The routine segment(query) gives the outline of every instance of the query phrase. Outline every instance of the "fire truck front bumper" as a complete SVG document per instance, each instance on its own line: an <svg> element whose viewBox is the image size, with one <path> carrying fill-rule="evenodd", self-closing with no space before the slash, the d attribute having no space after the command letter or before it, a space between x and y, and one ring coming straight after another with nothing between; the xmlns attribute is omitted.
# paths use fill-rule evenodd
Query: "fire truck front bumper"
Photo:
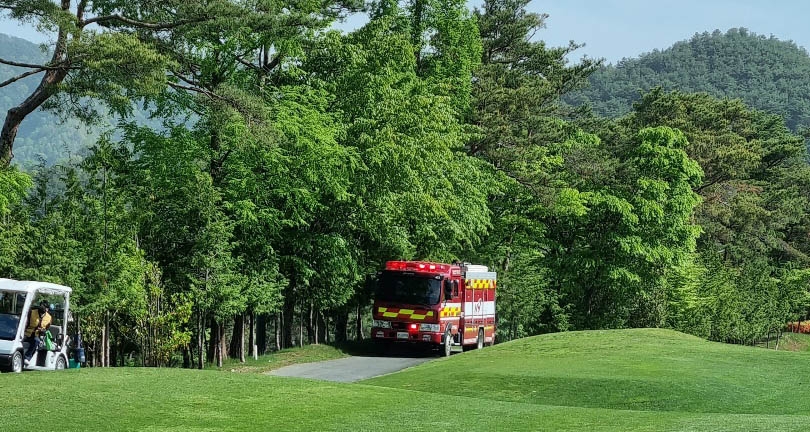
<svg viewBox="0 0 810 432"><path fill-rule="evenodd" d="M389 329L373 327L371 332L372 338L377 341L396 342L424 343L435 344L442 344L442 332L403 330Z"/></svg>

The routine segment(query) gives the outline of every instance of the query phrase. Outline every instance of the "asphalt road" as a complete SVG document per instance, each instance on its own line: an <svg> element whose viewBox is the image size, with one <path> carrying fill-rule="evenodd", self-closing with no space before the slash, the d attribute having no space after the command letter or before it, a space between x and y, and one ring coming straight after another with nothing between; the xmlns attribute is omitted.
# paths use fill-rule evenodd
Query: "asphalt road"
<svg viewBox="0 0 810 432"><path fill-rule="evenodd" d="M281 368L267 373L270 375L306 378L340 382L352 382L387 374L391 373L429 361L435 357L376 357L354 356L335 360L293 365Z"/></svg>

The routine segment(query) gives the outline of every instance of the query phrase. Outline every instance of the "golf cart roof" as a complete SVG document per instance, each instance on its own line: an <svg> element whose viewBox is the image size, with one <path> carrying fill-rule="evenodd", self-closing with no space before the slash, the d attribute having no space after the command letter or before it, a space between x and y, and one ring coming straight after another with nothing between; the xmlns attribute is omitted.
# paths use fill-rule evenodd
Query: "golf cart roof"
<svg viewBox="0 0 810 432"><path fill-rule="evenodd" d="M11 291L31 293L35 291L41 293L54 295L69 294L73 291L68 287L56 284L36 281L20 281L9 279L0 278L0 291Z"/></svg>

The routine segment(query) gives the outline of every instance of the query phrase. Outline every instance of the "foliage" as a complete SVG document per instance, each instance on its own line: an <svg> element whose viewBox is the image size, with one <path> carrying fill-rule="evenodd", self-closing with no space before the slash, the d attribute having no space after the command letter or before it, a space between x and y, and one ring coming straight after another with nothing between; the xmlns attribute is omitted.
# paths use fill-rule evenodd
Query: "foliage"
<svg viewBox="0 0 810 432"><path fill-rule="evenodd" d="M659 89L646 95L636 104L633 112L618 123L620 128L633 129L647 125L667 125L682 130L690 143L685 148L691 158L700 164L705 173L704 179L695 189L703 198L693 217L703 230L697 244L699 254L683 275L675 274L673 289L685 296L677 300L685 308L674 312L684 317L691 312L691 318L675 327L717 340L752 343L772 332L780 332L791 313L805 313L800 301L806 288L785 282L793 270L807 266L807 243L804 235L807 231L808 192L807 183L810 174L803 137L790 133L781 117L750 109L738 100L718 100L706 94L666 93Z"/></svg>

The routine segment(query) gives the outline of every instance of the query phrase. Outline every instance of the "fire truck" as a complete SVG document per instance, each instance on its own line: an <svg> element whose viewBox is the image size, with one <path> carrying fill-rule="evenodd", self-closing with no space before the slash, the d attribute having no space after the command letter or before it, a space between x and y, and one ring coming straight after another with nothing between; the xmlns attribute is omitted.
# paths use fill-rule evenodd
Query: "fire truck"
<svg viewBox="0 0 810 432"><path fill-rule="evenodd" d="M449 356L454 346L461 346L463 350L478 349L495 342L495 304L497 275L485 266L468 264L450 264L416 261L388 261L384 270L379 273L373 310L372 339L379 344L402 342L437 347L444 356Z"/></svg>

